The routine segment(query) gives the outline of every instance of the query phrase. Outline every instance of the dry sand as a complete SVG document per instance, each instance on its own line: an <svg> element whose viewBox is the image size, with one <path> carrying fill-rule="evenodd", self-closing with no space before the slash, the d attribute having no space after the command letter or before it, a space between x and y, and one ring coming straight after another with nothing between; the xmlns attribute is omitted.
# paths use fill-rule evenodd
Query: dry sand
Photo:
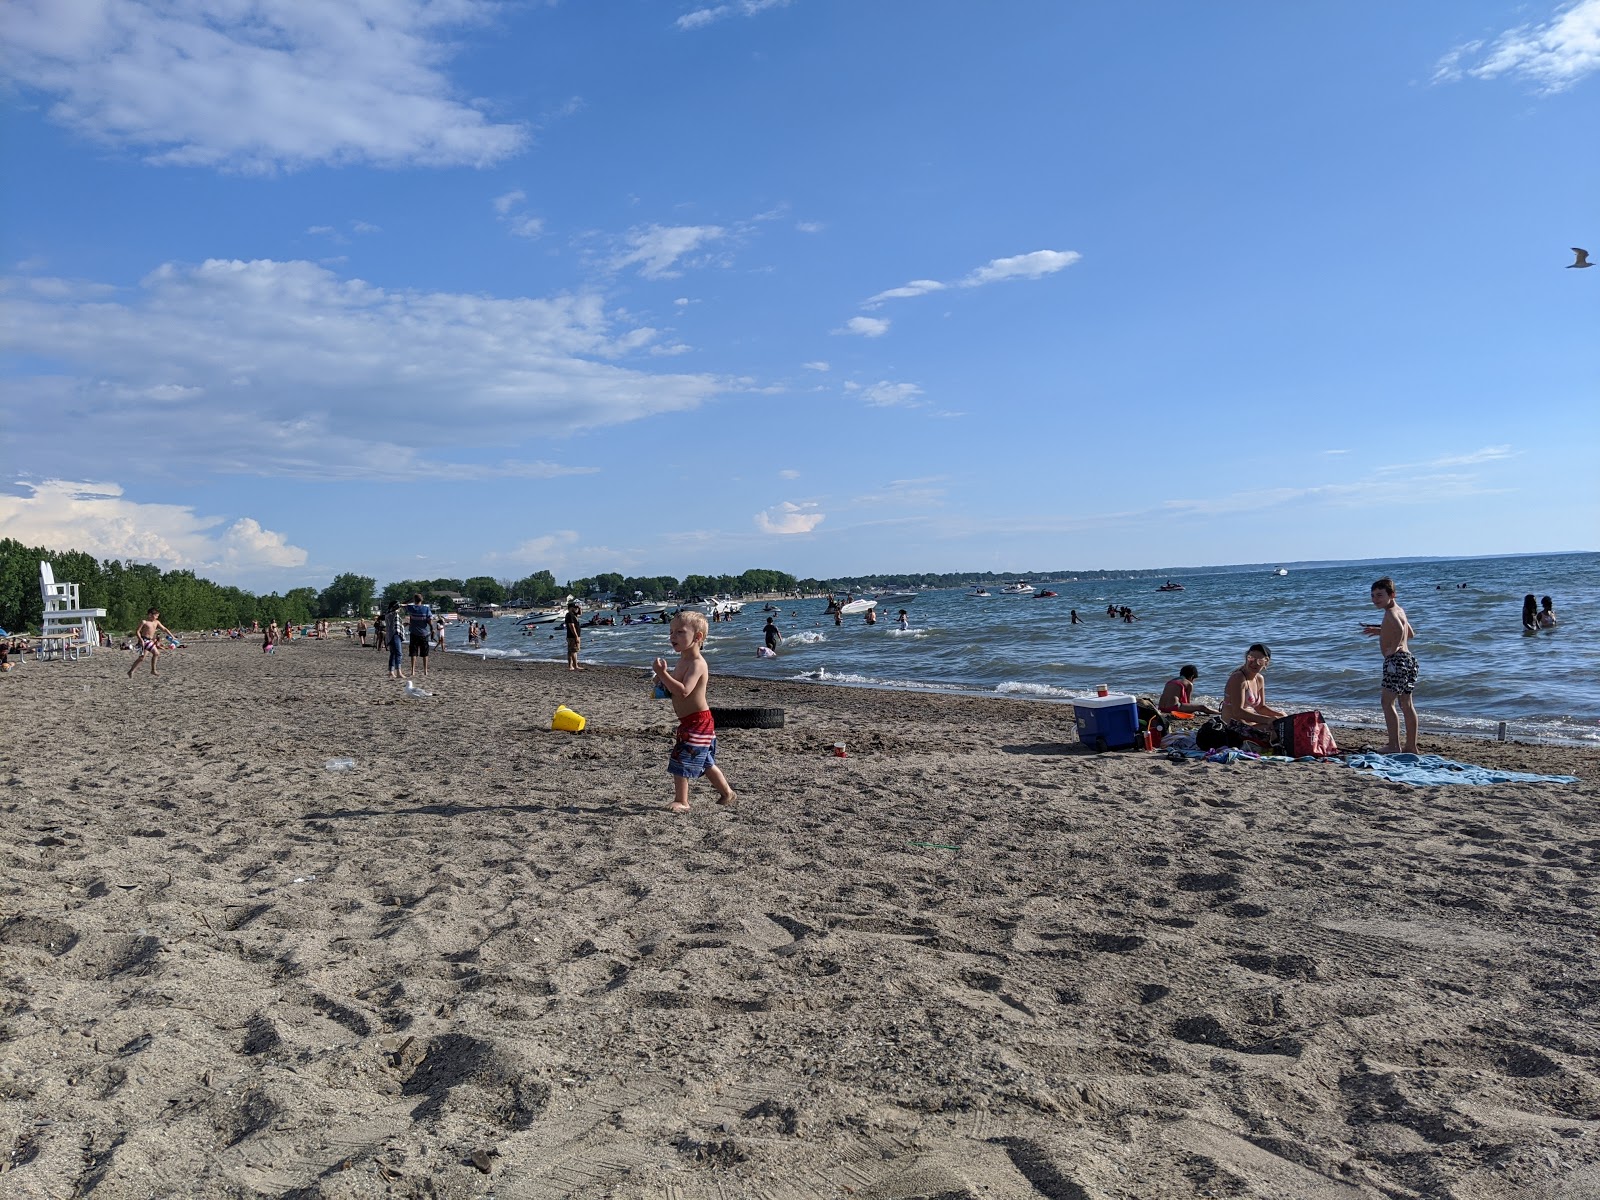
<svg viewBox="0 0 1600 1200"><path fill-rule="evenodd" d="M782 731L722 731L719 756L743 803L721 811L701 785L689 817L667 814L670 715L637 672L486 663L451 655L431 678L432 700L405 700L377 652L340 642L292 645L268 660L255 644L200 644L165 659L161 678L123 678L129 654L23 666L0 680L7 739L0 892L0 1192L9 1197L275 1196L787 1198L1592 1197L1600 1186L1600 965L1594 952L1600 752L1426 739L1424 749L1517 769L1581 775L1581 784L1411 789L1335 765L1177 764L1159 755L1078 753L1063 706L713 679L714 702L786 708ZM583 735L550 732L550 713L563 701L590 718Z"/></svg>

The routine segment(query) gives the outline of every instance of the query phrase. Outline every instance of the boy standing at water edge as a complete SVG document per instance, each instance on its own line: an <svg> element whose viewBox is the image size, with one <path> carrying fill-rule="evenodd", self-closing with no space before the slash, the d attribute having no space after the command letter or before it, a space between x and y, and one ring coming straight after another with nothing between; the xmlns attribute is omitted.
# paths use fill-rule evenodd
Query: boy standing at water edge
<svg viewBox="0 0 1600 1200"><path fill-rule="evenodd" d="M1378 637L1383 660L1381 696L1387 730L1387 743L1380 754L1400 753L1400 713L1404 714L1406 726L1405 753L1417 753L1417 720L1413 696L1419 673L1418 662L1408 650L1408 640L1414 633L1403 608L1397 604L1394 581L1385 576L1372 584L1371 591L1372 604L1385 610L1381 624L1363 624L1363 634Z"/></svg>
<svg viewBox="0 0 1600 1200"><path fill-rule="evenodd" d="M669 668L666 658L657 658L654 663L654 678L669 694L679 721L668 769L674 780L674 799L669 810L680 813L690 811L689 780L705 775L719 794L718 803L730 807L735 801L735 793L715 762L715 726L707 701L709 669L701 650L709 628L704 616L694 611L675 615L670 626L670 643L680 656L676 666Z"/></svg>

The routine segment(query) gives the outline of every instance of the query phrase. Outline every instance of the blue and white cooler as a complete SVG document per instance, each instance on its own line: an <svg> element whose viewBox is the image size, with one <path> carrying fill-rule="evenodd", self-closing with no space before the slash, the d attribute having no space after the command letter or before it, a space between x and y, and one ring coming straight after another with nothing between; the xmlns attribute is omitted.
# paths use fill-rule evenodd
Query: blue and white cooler
<svg viewBox="0 0 1600 1200"><path fill-rule="evenodd" d="M1108 695L1072 700L1078 741L1086 747L1099 751L1128 748L1141 743L1136 697L1129 695L1110 694Z"/></svg>

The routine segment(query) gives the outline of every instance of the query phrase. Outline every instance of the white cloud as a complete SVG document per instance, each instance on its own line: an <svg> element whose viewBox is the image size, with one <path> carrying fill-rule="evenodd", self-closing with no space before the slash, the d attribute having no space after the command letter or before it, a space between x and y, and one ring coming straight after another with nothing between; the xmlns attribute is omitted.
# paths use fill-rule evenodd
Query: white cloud
<svg viewBox="0 0 1600 1200"><path fill-rule="evenodd" d="M1542 25L1523 25L1505 32L1477 59L1485 43L1476 40L1457 47L1440 59L1433 76L1433 82L1453 82L1466 75L1485 80L1504 75L1515 75L1534 83L1541 92L1552 93L1566 90L1600 67L1600 0L1578 0L1559 9L1555 17ZM1463 67L1463 61L1476 58L1475 64Z"/></svg>
<svg viewBox="0 0 1600 1200"><path fill-rule="evenodd" d="M802 365L805 369L818 372L828 372L831 368L828 362L819 360L807 362Z"/></svg>
<svg viewBox="0 0 1600 1200"><path fill-rule="evenodd" d="M786 480L793 480L801 477L801 472L793 469L785 469L778 472L779 477Z"/></svg>
<svg viewBox="0 0 1600 1200"><path fill-rule="evenodd" d="M365 235L373 234L381 232L381 228L375 224L361 220L356 220L352 222L352 228L355 233Z"/></svg>
<svg viewBox="0 0 1600 1200"><path fill-rule="evenodd" d="M825 227L822 223L813 221L801 221L796 223L795 227L797 231L807 234L817 234L822 232Z"/></svg>
<svg viewBox="0 0 1600 1200"><path fill-rule="evenodd" d="M964 287L974 287L1014 278L1035 279L1059 271L1079 261L1082 255L1074 251L1039 250L1025 254L993 260L969 274L960 284Z"/></svg>
<svg viewBox="0 0 1600 1200"><path fill-rule="evenodd" d="M935 280L915 280L903 286L882 291L863 302L863 307L874 308L880 306L887 299L909 298L941 290L947 286L943 283Z"/></svg>
<svg viewBox="0 0 1600 1200"><path fill-rule="evenodd" d="M509 222L510 232L515 236L531 239L535 239L543 235L544 223L542 218L534 217L518 217Z"/></svg>
<svg viewBox="0 0 1600 1200"><path fill-rule="evenodd" d="M519 570L548 569L559 578L578 578L597 571L628 570L639 566L639 555L630 551L621 551L602 545L583 545L581 535L575 530L558 530L523 541L511 551L490 553L486 557L489 562L509 564Z"/></svg>
<svg viewBox="0 0 1600 1200"><path fill-rule="evenodd" d="M889 329L891 322L885 319L857 316L848 320L842 328L832 331L836 333L848 333L873 338L883 336Z"/></svg>
<svg viewBox="0 0 1600 1200"><path fill-rule="evenodd" d="M1511 445L1497 445L1462 454L1441 456L1424 462L1393 464L1377 468L1381 472L1408 472L1432 470L1475 465L1514 457L1516 453Z"/></svg>
<svg viewBox="0 0 1600 1200"><path fill-rule="evenodd" d="M763 533L781 535L793 535L810 533L825 520L825 514L814 511L818 506L814 503L797 504L785 501L774 507L756 514L754 519L757 526Z"/></svg>
<svg viewBox="0 0 1600 1200"><path fill-rule="evenodd" d="M491 203L497 214L502 217L509 215L512 210L522 205L526 199L526 193L520 189L514 189L492 199Z"/></svg>
<svg viewBox="0 0 1600 1200"><path fill-rule="evenodd" d="M911 383L893 383L886 381L880 381L860 389L862 399L869 405L877 407L919 407L924 403L920 399L923 391L919 386Z"/></svg>
<svg viewBox="0 0 1600 1200"><path fill-rule="evenodd" d="M682 272L670 269L682 259L707 243L723 238L727 231L719 226L663 226L653 225L629 231L624 239L629 249L611 259L610 265L615 271L638 263L640 275L650 279L674 278Z"/></svg>
<svg viewBox="0 0 1600 1200"><path fill-rule="evenodd" d="M791 0L733 0L733 2L700 8L679 16L674 24L681 30L687 31L703 27L731 15L753 16L767 10L787 5Z"/></svg>
<svg viewBox="0 0 1600 1200"><path fill-rule="evenodd" d="M486 165L521 151L529 135L520 125L492 123L480 110L459 98L440 68L453 28L490 20L497 9L489 0L386 0L357 4L302 0L71 0L7 0L0 64L11 78L54 99L50 118L99 142L142 149L151 163L257 171L362 162L385 167Z"/></svg>
<svg viewBox="0 0 1600 1200"><path fill-rule="evenodd" d="M307 561L306 551L290 544L283 535L262 527L256 519L201 516L188 506L136 502L125 497L123 487L114 483L49 479L38 483L20 482L27 495L0 494L0 536L55 550L76 549L102 559L128 559L156 564L166 570L185 569L235 578L267 570L300 567Z"/></svg>
<svg viewBox="0 0 1600 1200"><path fill-rule="evenodd" d="M0 427L7 429L8 455L40 475L123 471L130 446L143 445L159 430L159 452L139 464L150 469L332 478L551 476L581 469L514 457L525 443L660 413L692 409L728 384L708 375L648 373L608 361L648 351L659 335L649 327L625 327L593 293L538 299L385 290L307 262L212 260L198 266L166 265L151 273L133 293L77 287L63 296L41 296L16 279L0 281L0 348L26 353L40 374L0 382ZM459 462L444 458L457 446L471 451ZM80 429L70 440L59 436L64 423ZM489 461L488 452L513 456Z"/></svg>

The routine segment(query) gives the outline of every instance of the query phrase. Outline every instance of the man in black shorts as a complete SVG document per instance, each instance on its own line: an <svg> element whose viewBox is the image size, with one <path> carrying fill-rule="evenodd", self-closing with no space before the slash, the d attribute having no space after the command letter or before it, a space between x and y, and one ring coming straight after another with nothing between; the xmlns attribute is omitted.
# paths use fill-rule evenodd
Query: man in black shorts
<svg viewBox="0 0 1600 1200"><path fill-rule="evenodd" d="M409 654L410 672L407 678L415 678L417 657L422 658L422 675L427 676L428 659L432 634L433 613L431 607L424 602L421 593L415 593L406 608L409 636Z"/></svg>

